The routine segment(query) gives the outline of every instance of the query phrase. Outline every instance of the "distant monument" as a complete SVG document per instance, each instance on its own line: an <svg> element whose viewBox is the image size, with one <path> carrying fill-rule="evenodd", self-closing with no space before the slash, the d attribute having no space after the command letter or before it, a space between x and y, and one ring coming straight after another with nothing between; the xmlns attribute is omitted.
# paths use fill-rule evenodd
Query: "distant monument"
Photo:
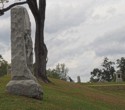
<svg viewBox="0 0 125 110"><path fill-rule="evenodd" d="M80 83L81 83L81 81L80 76L77 76L77 82Z"/></svg>
<svg viewBox="0 0 125 110"><path fill-rule="evenodd" d="M116 73L116 82L122 82L123 81L122 77L122 73L119 69Z"/></svg>
<svg viewBox="0 0 125 110"><path fill-rule="evenodd" d="M29 16L26 9L24 7L18 6L11 10L11 64L11 74L12 78L10 82L7 84L6 88L8 92L14 94L19 95L26 96L39 99L42 99L43 95L43 91L42 91L40 86L37 81L37 79L33 76L32 72L33 58L32 48L33 49L32 45L31 34L31 25L30 21Z"/></svg>

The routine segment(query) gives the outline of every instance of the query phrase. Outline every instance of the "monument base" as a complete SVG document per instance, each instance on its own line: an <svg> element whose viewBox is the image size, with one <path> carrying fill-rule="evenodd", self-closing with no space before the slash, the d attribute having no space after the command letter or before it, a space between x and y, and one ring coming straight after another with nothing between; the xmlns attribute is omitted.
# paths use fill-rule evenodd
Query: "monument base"
<svg viewBox="0 0 125 110"><path fill-rule="evenodd" d="M7 92L11 93L12 94L18 95L25 96L38 99L42 99L43 97L43 91L41 89L40 85L33 80L11 80L6 86Z"/></svg>

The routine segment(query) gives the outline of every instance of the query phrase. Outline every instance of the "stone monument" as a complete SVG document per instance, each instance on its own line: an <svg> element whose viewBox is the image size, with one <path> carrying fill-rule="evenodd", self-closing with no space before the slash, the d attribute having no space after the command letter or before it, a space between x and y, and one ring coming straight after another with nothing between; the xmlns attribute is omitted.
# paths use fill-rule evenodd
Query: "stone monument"
<svg viewBox="0 0 125 110"><path fill-rule="evenodd" d="M81 83L81 81L80 76L77 76L77 82L80 83Z"/></svg>
<svg viewBox="0 0 125 110"><path fill-rule="evenodd" d="M32 48L33 49L32 45L31 34L31 25L29 17L27 10L23 7L19 6L17 6L11 10L11 74L12 78L10 82L7 84L6 88L8 92L14 94L19 95L26 96L39 99L42 99L43 95L43 92L40 86L37 81L37 79L33 76L32 72L33 58Z"/></svg>
<svg viewBox="0 0 125 110"><path fill-rule="evenodd" d="M122 72L118 70L116 73L116 82L122 82L123 81L122 76Z"/></svg>

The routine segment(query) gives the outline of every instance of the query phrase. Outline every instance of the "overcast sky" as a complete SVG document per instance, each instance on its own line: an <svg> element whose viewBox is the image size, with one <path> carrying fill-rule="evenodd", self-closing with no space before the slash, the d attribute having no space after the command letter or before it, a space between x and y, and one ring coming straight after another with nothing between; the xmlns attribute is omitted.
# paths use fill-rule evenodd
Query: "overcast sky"
<svg viewBox="0 0 125 110"><path fill-rule="evenodd" d="M77 76L81 76L81 80L84 82L89 81L90 77L90 73L95 67L99 67L105 57L107 57L112 60L125 56L125 0L67 0L47 0L46 14L45 31L45 41L49 51L48 58L49 58L47 66L48 68L52 68L59 63L65 63L69 70L69 75L76 81ZM9 63L11 59L10 34L10 17L9 12L0 17L0 53ZM34 42L34 33L35 29L34 20L30 12L30 19L31 17L32 27L32 37Z"/></svg>

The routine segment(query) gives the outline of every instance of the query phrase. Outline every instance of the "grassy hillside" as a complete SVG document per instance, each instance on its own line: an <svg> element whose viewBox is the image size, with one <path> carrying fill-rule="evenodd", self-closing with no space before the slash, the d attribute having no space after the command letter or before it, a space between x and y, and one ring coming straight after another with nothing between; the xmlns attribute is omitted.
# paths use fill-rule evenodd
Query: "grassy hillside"
<svg viewBox="0 0 125 110"><path fill-rule="evenodd" d="M44 90L44 100L42 101L24 97L11 95L5 92L5 86L8 82L10 79L10 77L9 76L5 76L0 78L0 110L125 110L125 85L124 83L118 84L113 84L108 83L104 84L76 84L65 82L60 80L50 79L52 80L54 84L45 84L40 82Z"/></svg>

